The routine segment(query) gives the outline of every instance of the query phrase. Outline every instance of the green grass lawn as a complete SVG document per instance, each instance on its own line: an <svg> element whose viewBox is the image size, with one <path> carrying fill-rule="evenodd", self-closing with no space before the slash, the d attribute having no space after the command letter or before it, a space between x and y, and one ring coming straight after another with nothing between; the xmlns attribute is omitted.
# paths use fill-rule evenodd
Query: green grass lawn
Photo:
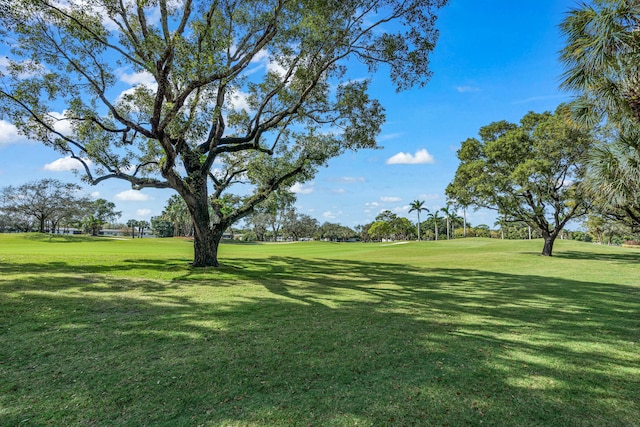
<svg viewBox="0 0 640 427"><path fill-rule="evenodd" d="M392 245L349 243L223 244L220 269L191 269L192 242L175 239L120 240L0 234L0 426L114 425L211 426L465 426L640 426L640 250L558 241L552 258L538 256L543 242L472 239Z"/></svg>

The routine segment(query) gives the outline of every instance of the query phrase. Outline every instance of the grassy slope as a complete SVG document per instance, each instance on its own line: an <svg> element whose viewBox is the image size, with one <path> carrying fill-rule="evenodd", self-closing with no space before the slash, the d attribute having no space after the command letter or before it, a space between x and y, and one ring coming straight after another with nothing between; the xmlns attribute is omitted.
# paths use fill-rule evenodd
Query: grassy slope
<svg viewBox="0 0 640 427"><path fill-rule="evenodd" d="M265 245L225 244L221 249L222 269L189 269L192 247L188 241L170 239L116 240L0 234L0 387L0 425L480 425L640 425L640 251L559 241L553 258L540 257L541 242L470 239L397 245L309 243Z"/></svg>

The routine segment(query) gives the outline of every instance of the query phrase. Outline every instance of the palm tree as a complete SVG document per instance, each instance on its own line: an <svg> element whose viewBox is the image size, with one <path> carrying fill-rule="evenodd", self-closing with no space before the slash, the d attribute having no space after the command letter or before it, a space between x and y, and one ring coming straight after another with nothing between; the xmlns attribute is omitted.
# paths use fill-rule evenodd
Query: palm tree
<svg viewBox="0 0 640 427"><path fill-rule="evenodd" d="M438 215L438 211L434 211L434 212L429 214L428 216L428 220L432 220L434 223L435 239L437 242L438 238L438 222L439 218Z"/></svg>
<svg viewBox="0 0 640 427"><path fill-rule="evenodd" d="M139 221L138 221L134 219L131 219L126 222L127 227L131 228L131 234L132 238L135 238L135 233L137 226L138 228Z"/></svg>
<svg viewBox="0 0 640 427"><path fill-rule="evenodd" d="M588 163L584 188L597 205L605 212L606 216L622 223L634 229L640 229L640 151L629 143L619 140L596 147L592 151Z"/></svg>
<svg viewBox="0 0 640 427"><path fill-rule="evenodd" d="M503 241L505 237L504 230L506 223L506 219L504 216L500 216L499 219L494 222L494 225L500 227L501 237L501 238Z"/></svg>
<svg viewBox="0 0 640 427"><path fill-rule="evenodd" d="M640 71L638 67L638 57L640 53L640 39L638 35L638 18L640 14L640 1L592 0L591 4L584 3L578 8L571 11L560 26L567 43L561 55L566 70L563 76L562 86L580 95L573 108L577 116L589 124L600 124L603 118L616 128L616 139L591 151L589 157L585 187L601 209L610 217L636 227L640 227L640 193L640 148L637 142L640 138Z"/></svg>
<svg viewBox="0 0 640 427"><path fill-rule="evenodd" d="M640 76L638 72L637 59L640 49L640 40L637 36L640 3L635 1L605 0L592 1L591 4L582 3L580 7L570 11L561 25L567 44L560 54L566 70L563 76L562 87L577 92L582 96L575 104L575 113L588 123L596 124L604 117L624 128L640 124Z"/></svg>
<svg viewBox="0 0 640 427"><path fill-rule="evenodd" d="M410 203L410 208L408 212L410 213L414 211L418 212L417 213L418 220L417 224L418 240L419 242L421 240L420 223L420 212L425 210L428 214L429 210L425 207L423 207L424 203L424 201L414 200L414 201Z"/></svg>
<svg viewBox="0 0 640 427"><path fill-rule="evenodd" d="M447 240L451 239L450 238L450 221L452 217L453 213L451 209L450 205L448 205L440 210L443 212L443 213L446 220L446 226Z"/></svg>
<svg viewBox="0 0 640 427"><path fill-rule="evenodd" d="M467 227L466 210L466 206L463 206L463 237L466 237Z"/></svg>

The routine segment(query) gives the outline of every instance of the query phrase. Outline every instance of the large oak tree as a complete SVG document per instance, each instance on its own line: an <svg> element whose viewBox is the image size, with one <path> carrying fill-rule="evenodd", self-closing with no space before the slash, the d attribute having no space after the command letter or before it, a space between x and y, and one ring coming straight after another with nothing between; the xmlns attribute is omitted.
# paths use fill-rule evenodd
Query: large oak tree
<svg viewBox="0 0 640 427"><path fill-rule="evenodd" d="M0 84L0 113L11 120L22 133L82 162L87 181L95 184L109 178L124 179L135 188L173 188L186 202L195 227L194 266L218 266L218 244L225 229L248 214L274 191L310 179L318 168L345 151L374 147L385 114L382 106L368 95L369 82L359 77L380 67L387 69L398 91L426 82L430 76L428 56L436 41L435 11L448 0L299 0L221 0L217 1L181 0L169 2L165 0L1 0L3 12L1 19L2 41L11 47L10 64ZM141 83L123 92L122 76ZM355 76L346 72L356 63L367 67ZM242 197L225 197L234 192Z"/></svg>
<svg viewBox="0 0 640 427"><path fill-rule="evenodd" d="M479 132L480 139L470 138L463 142L458 152L460 163L453 181L446 189L447 196L465 205L492 209L508 220L524 222L541 233L544 239L542 255L551 256L555 239L570 220L586 214L588 205L583 196L580 184L584 174L586 152L593 143L591 135L572 122L566 106L560 106L553 115L548 112L540 114L531 112L524 116L518 124L501 121L482 127Z"/></svg>

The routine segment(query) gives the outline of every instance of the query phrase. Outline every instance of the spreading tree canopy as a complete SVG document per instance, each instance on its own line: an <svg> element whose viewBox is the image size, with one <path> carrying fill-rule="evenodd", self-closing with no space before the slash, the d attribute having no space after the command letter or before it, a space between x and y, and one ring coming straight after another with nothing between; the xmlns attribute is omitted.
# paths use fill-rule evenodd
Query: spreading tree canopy
<svg viewBox="0 0 640 427"><path fill-rule="evenodd" d="M18 186L8 186L0 189L0 212L3 212L15 222L19 222L27 218L34 218L39 232L49 231L54 232L62 222L71 222L80 218L90 203L88 198L82 196L79 185L71 183L64 183L54 179L45 179L26 183Z"/></svg>
<svg viewBox="0 0 640 427"><path fill-rule="evenodd" d="M339 0L242 0L205 1L201 0L66 0L0 0L3 12L0 21L2 43L11 47L10 63L0 82L0 113L13 122L22 133L82 162L86 179L94 184L110 178L126 180L135 188L173 188L185 201L195 224L194 266L218 266L217 247L225 228L247 215L276 189L309 179L327 160L349 150L374 147L384 116L383 106L368 94L369 81L346 73L356 62L364 65L369 73L385 67L398 91L427 82L430 76L428 56L437 38L434 12L448 0ZM133 87L123 91L122 81L133 82ZM224 197L233 193L241 198Z"/></svg>
<svg viewBox="0 0 640 427"><path fill-rule="evenodd" d="M591 135L572 122L566 106L560 106L553 115L548 112L540 114L531 112L524 116L518 125L504 121L495 122L480 129L479 134L481 139L470 138L463 142L458 152L460 163L453 181L446 189L447 196L466 206L474 206L497 210L507 220L524 222L541 233L545 241L542 254L551 257L554 241L568 221L586 214L588 207L580 186L584 173L586 153L593 143Z"/></svg>

